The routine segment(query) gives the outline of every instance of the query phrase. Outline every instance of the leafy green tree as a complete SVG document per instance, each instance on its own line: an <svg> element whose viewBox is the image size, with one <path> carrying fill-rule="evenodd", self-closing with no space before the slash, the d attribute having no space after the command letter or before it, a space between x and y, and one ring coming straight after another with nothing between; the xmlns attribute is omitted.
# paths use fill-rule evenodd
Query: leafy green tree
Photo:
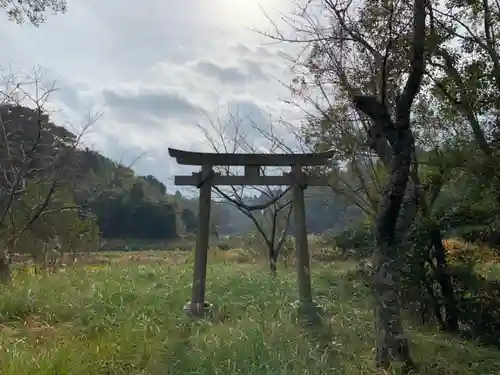
<svg viewBox="0 0 500 375"><path fill-rule="evenodd" d="M405 363L407 369L415 369L403 327L397 281L401 248L397 230L398 223L415 158L415 142L411 122L412 108L420 89L424 74L426 42L426 1L416 0L399 6L392 2L381 7L379 2L365 1L360 4L342 4L332 1L321 1L321 6L329 15L327 23L312 27L314 15L303 10L293 24L299 23L296 29L297 41L309 43L314 40L307 59L299 62L307 71L295 80L295 92L321 114L328 117L328 105L338 100L365 119L364 127L358 127L357 132L366 134L366 147L356 150L358 154L366 150L372 153L386 165L388 177L382 186L374 217L376 244L373 258L374 270L373 280L377 334L376 363L379 367L388 368L392 357ZM312 99L315 95L307 96L308 88L322 96L320 102ZM349 155L348 162L357 156Z"/></svg>
<svg viewBox="0 0 500 375"><path fill-rule="evenodd" d="M155 239L166 239L177 237L176 224L176 214L175 210L171 204L167 202L156 202L145 199L141 200L131 200L129 194L117 193L109 192L100 196L89 203L92 212L96 215L98 225L104 238Z"/></svg>
<svg viewBox="0 0 500 375"><path fill-rule="evenodd" d="M185 229L187 233L195 233L197 229L197 217L192 210L187 209L183 209L181 215L182 221Z"/></svg>
<svg viewBox="0 0 500 375"><path fill-rule="evenodd" d="M411 114L411 132L414 140L400 150L404 153L411 150L411 158L406 169L409 182L405 189L396 189L404 195L395 226L397 235L394 242L401 250L393 256L399 259L394 267L398 287L406 300L413 304L423 290L442 328L458 333L460 318L464 311L462 288L451 274L443 244L443 234L458 234L474 241L498 238L500 175L497 168L498 152L500 54L497 40L500 10L498 2L486 1L430 1L425 4L428 23L420 42L424 44L425 52L420 62L420 68L415 64L416 2L378 2L367 0L356 4L356 11L333 1L323 1L319 4L330 16L327 23L312 21L314 14L303 11L289 23L297 25L297 42L307 42L311 48L307 59L295 60L300 71L293 85L294 92L307 102L306 110L311 119L304 134L306 142L317 150L334 148L338 156L329 170L335 191L344 195L378 223L389 205L384 196L398 178L394 173L396 144L387 130L392 121L398 122L403 116L400 110L405 93L415 68L420 69L420 90L406 110ZM294 38L278 36L289 41Z"/></svg>
<svg viewBox="0 0 500 375"><path fill-rule="evenodd" d="M139 182L135 182L131 189L130 188L129 197L130 199L133 204L138 204L142 201L143 201L145 196L142 183L138 181Z"/></svg>

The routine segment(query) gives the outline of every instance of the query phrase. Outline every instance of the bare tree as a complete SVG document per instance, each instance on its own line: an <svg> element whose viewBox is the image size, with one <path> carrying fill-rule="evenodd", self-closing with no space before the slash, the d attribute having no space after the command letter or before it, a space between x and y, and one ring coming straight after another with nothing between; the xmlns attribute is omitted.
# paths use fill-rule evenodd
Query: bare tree
<svg viewBox="0 0 500 375"><path fill-rule="evenodd" d="M289 229L292 210L292 203L288 194L290 187L283 189L279 187L267 186L231 186L226 189L213 186L214 190L219 197L224 199L252 221L257 232L266 246L270 270L274 276L277 272L277 261L286 239ZM259 127L250 118L241 116L237 113L229 113L226 123L218 116L214 119L208 118L208 126L199 126L210 146L215 152L232 153L242 152L253 153L260 153L264 147L267 153L274 153L280 146L278 142L267 142L259 147L250 138L248 132ZM236 171L227 166L218 167L217 172L227 175L234 175ZM249 204L249 191L259 195L259 199L263 203ZM271 171L261 166L260 175L265 175Z"/></svg>
<svg viewBox="0 0 500 375"><path fill-rule="evenodd" d="M45 84L42 70L36 68L26 77L9 74L5 79L8 87L0 92L0 241L2 248L0 252L0 281L4 283L10 281L9 253L15 251L20 239L30 237L38 239L43 243L48 243L55 236L51 219L57 214L68 212L76 213L79 208L67 194L74 184L78 168L78 147L82 138L98 117L92 117L83 127L77 136L62 127L56 126L50 121L48 109L50 95L56 90L55 83Z"/></svg>
<svg viewBox="0 0 500 375"><path fill-rule="evenodd" d="M35 26L38 26L46 21L46 13L50 12L55 13L65 13L67 9L67 4L66 0L0 0L0 7L5 9L10 19L18 23L23 23L26 19Z"/></svg>

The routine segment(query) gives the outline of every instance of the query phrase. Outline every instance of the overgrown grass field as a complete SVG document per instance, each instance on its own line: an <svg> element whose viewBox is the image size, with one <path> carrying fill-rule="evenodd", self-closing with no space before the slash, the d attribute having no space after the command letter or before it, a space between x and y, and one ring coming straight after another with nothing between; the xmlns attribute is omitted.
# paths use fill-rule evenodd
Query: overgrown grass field
<svg viewBox="0 0 500 375"><path fill-rule="evenodd" d="M325 319L322 327L315 330L299 327L292 304L297 297L293 270L282 270L277 280L270 278L262 265L231 262L212 262L208 270L207 299L215 305L214 316L197 322L185 316L181 309L190 296L191 264L176 261L143 263L122 261L99 267L72 267L56 274L37 275L17 274L12 287L1 290L0 307L0 367L2 375L45 375L190 374L205 375L232 374L278 375L303 374L336 374L351 375L378 374L372 363L373 328L369 294L360 281L348 275L352 264L315 265L313 283L316 298L324 308ZM410 329L415 359L420 364L423 374L468 374L481 375L500 374L500 352L420 329Z"/></svg>

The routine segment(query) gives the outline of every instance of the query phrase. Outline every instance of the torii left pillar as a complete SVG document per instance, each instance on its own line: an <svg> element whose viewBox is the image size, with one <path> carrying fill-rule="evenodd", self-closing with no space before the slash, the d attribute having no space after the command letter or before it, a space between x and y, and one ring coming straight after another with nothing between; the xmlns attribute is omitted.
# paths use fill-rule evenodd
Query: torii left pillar
<svg viewBox="0 0 500 375"><path fill-rule="evenodd" d="M208 255L210 228L211 194L211 189L212 185L211 180L213 173L212 167L204 165L200 174L200 182L198 186L200 190L199 199L199 209L194 265L192 291L191 301L184 306L184 310L188 313L194 316L200 317L204 316L210 312L212 307L210 303L205 300L206 278Z"/></svg>
<svg viewBox="0 0 500 375"><path fill-rule="evenodd" d="M306 178L299 165L293 165L291 174L294 179L294 183L292 187L292 193L293 201L292 205L294 212L295 225L296 257L297 275L298 297L297 304L299 321L306 325L317 325L321 320L321 310L316 301L312 299L311 276L311 272L308 246L307 231L304 191L306 187L305 182Z"/></svg>

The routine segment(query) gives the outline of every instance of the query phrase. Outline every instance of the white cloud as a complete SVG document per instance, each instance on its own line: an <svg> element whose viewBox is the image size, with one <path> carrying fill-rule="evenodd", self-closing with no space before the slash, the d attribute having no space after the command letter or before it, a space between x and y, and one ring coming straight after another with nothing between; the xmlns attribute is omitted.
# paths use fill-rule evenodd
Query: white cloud
<svg viewBox="0 0 500 375"><path fill-rule="evenodd" d="M218 108L222 112L227 108L240 111L256 122L267 122L266 112L271 111L277 116L294 114L293 108L287 106L279 99L288 96L288 92L277 80L288 82L286 62L278 56L286 46L261 44L268 41L250 29L267 29L269 24L261 9L271 12L275 9L287 14L292 8L289 0L267 0L262 7L254 0L185 0L181 2L151 0L141 3L129 0L87 1L70 1L67 14L50 17L46 24L37 29L27 24L19 26L8 21L6 15L0 15L0 30L4 36L0 42L0 66L10 66L13 71L30 68L34 63L45 67L51 77L58 77L59 90L54 98L57 106L62 110L57 116L60 121L81 122L89 111L103 111L104 117L86 138L86 144L92 145L108 156L129 161L142 152L148 151L148 155L136 164L137 173L155 175L168 184L170 174L184 170L168 157L167 148L204 149L203 138L196 125L204 120Z"/></svg>

